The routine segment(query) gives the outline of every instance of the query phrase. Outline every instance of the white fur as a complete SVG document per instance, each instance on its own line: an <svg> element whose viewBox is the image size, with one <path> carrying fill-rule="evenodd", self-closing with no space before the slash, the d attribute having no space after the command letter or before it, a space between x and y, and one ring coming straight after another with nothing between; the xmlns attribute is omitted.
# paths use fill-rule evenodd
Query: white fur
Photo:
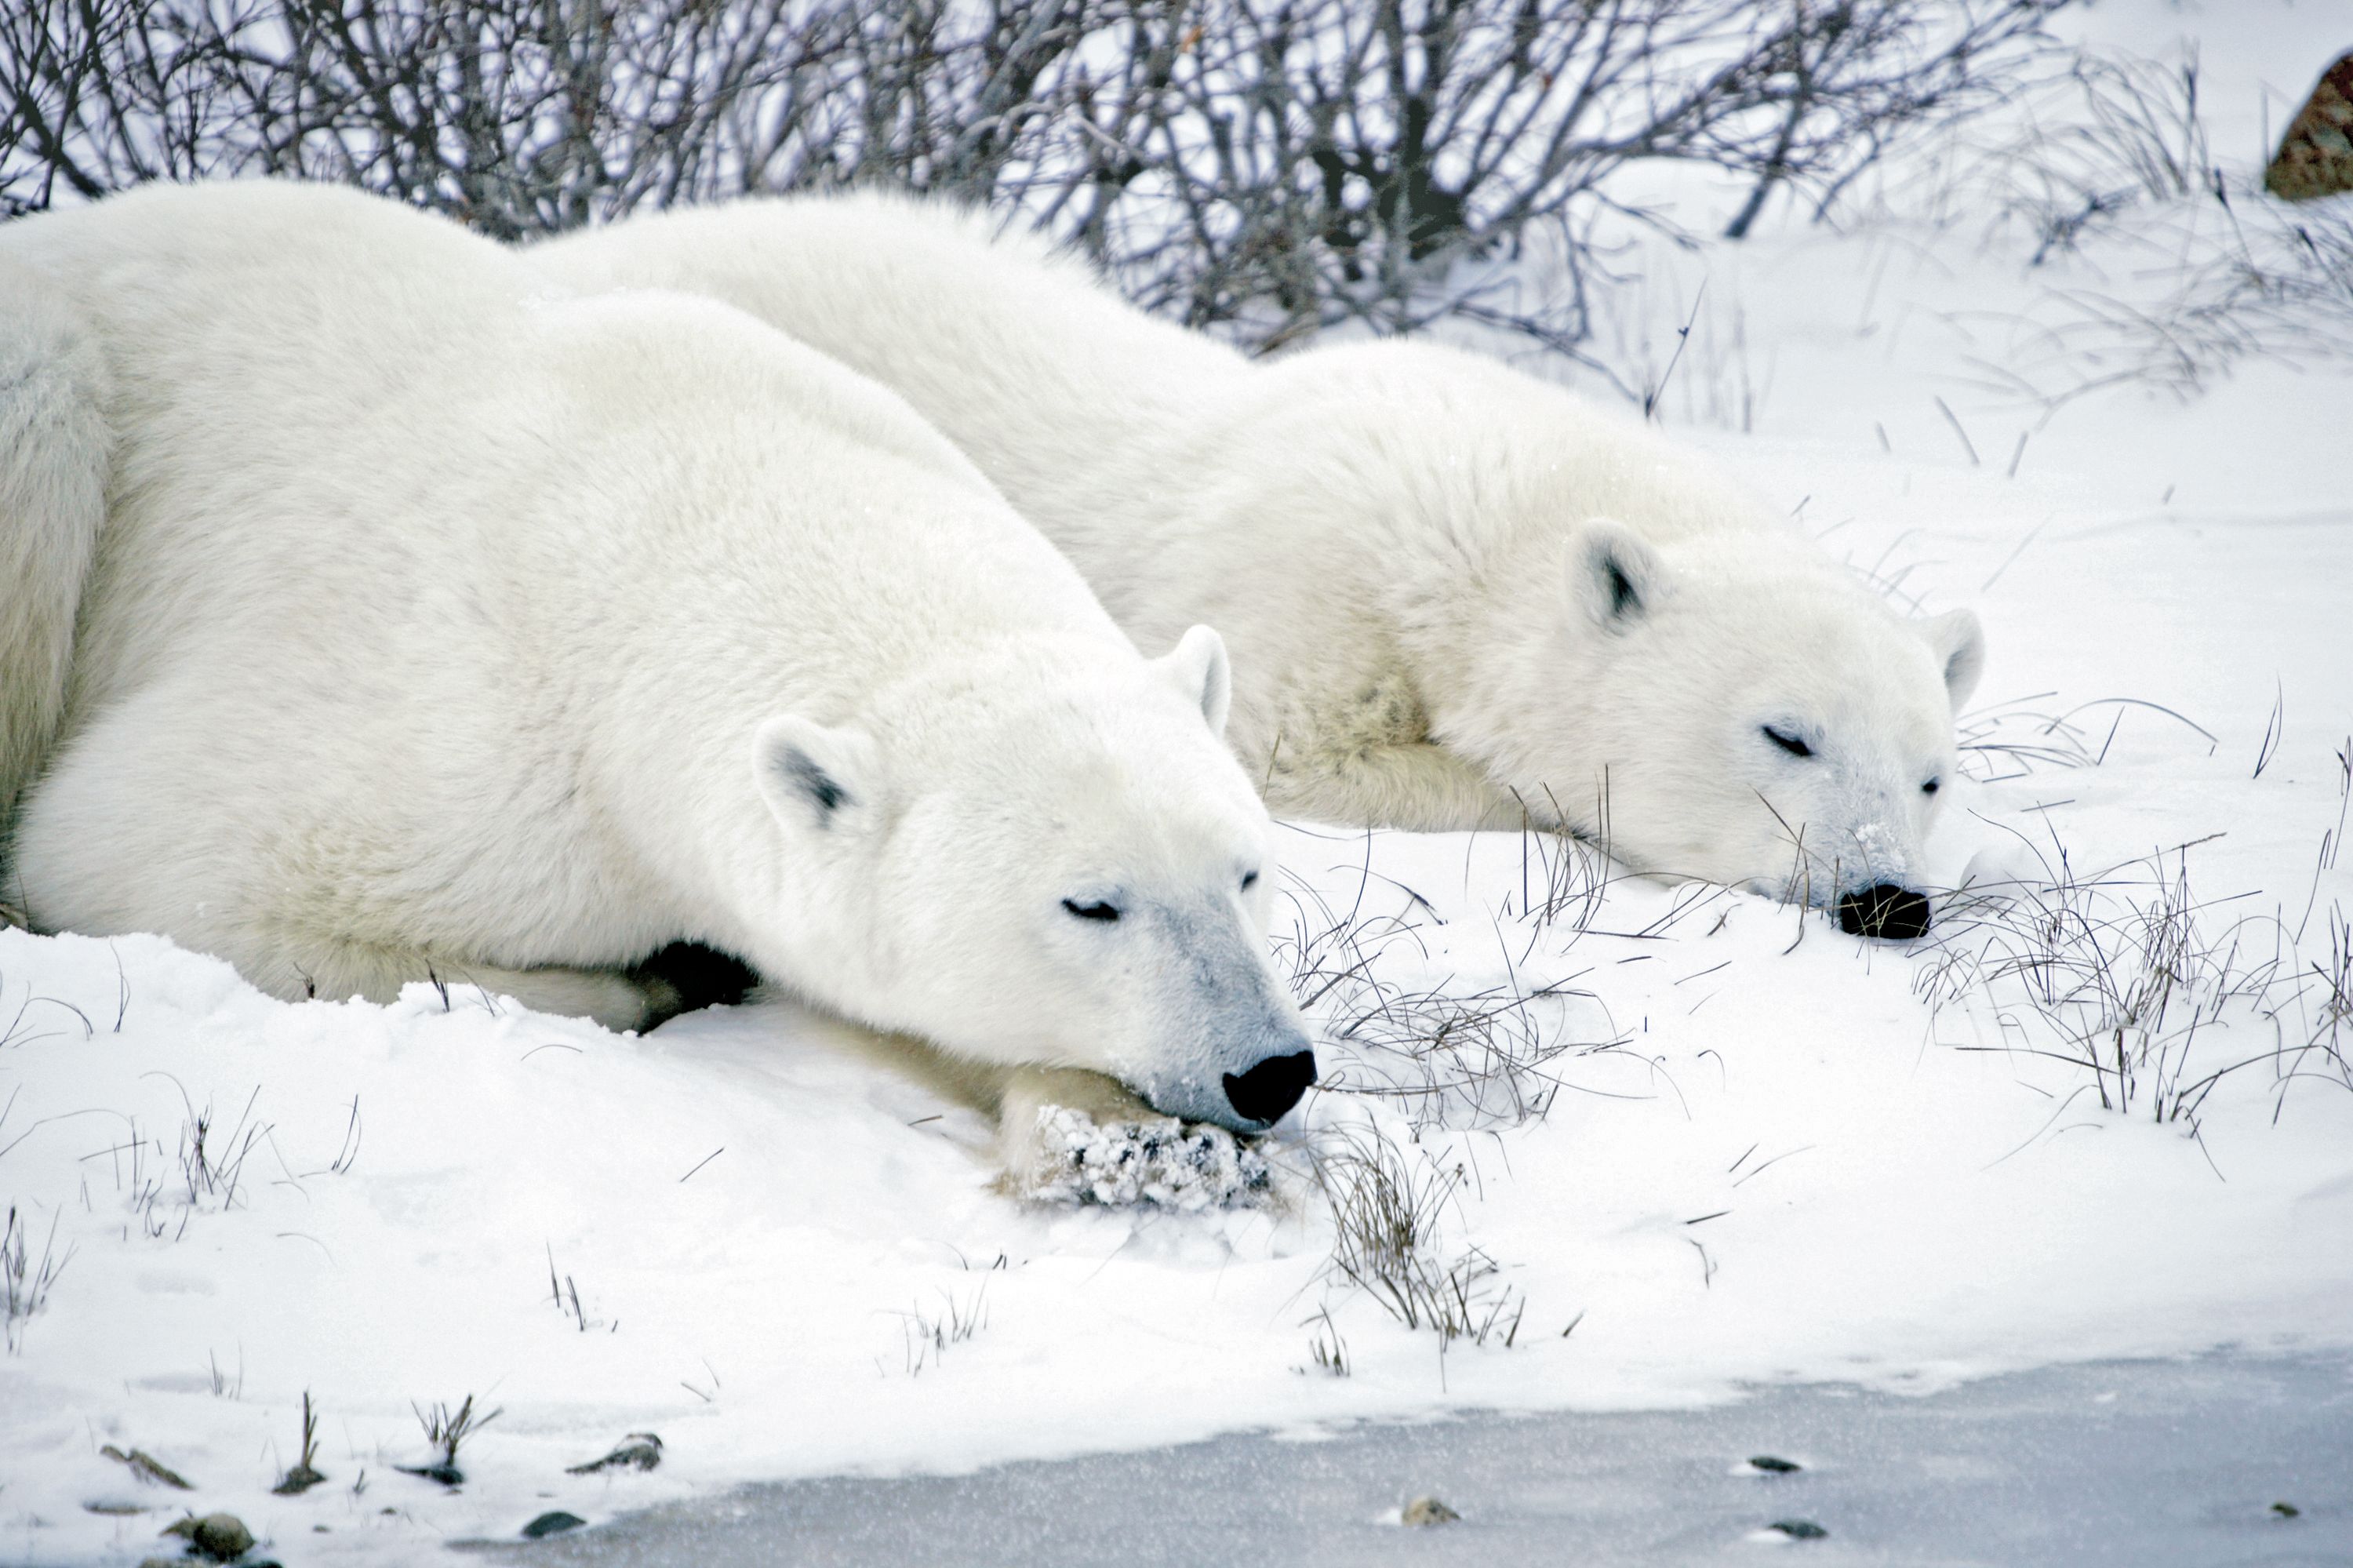
<svg viewBox="0 0 2353 1568"><path fill-rule="evenodd" d="M946 208L862 196L763 201L645 217L534 249L545 272L586 287L661 286L709 293L741 306L892 386L944 430L1075 561L1121 624L1149 645L1208 620L1226 632L1236 671L1230 737L1281 812L1433 829L1554 822L1599 836L1634 865L1823 901L1876 883L1918 885L1920 843L1936 803L1922 786L1953 775L1952 714L1982 658L1972 616L1911 623L1700 458L1636 422L1488 360L1432 346L1390 341L1309 349L1262 365L1127 307L1071 263ZM1801 729L1818 755L1800 762L1763 736L1765 726Z"/></svg>
<svg viewBox="0 0 2353 1568"><path fill-rule="evenodd" d="M9 643L0 800L47 754L16 820L12 877L41 927L170 933L282 996L387 996L428 972L628 1026L648 1001L619 971L674 939L707 941L829 1010L934 1042L967 1062L1109 1072L1170 1113L1245 1128L1220 1081L1305 1044L1262 942L1270 825L1249 781L1220 740L1225 658L1214 632L1191 630L1158 662L1142 660L1069 566L898 397L725 305L680 295L575 299L511 252L444 222L339 189L254 184L145 191L0 229L11 329L0 402L0 625ZM1118 921L1077 918L1063 900L1116 903ZM99 528L91 475L103 471L113 503ZM79 613L68 680L60 638Z"/></svg>

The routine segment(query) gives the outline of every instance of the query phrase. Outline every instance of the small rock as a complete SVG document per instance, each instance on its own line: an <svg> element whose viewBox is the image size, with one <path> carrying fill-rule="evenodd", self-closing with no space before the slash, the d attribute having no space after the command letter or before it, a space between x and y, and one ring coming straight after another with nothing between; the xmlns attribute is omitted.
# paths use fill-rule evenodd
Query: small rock
<svg viewBox="0 0 2353 1568"><path fill-rule="evenodd" d="M228 1563L241 1556L254 1545L256 1540L239 1519L225 1512L198 1517L191 1515L165 1528L162 1534L186 1538L194 1553L221 1563Z"/></svg>
<svg viewBox="0 0 2353 1568"><path fill-rule="evenodd" d="M1825 1528L1810 1520L1789 1520L1772 1522L1767 1528L1792 1540L1815 1540L1826 1538L1829 1533Z"/></svg>
<svg viewBox="0 0 2353 1568"><path fill-rule="evenodd" d="M1460 1514L1434 1496L1424 1495L1415 1498L1403 1506L1400 1514L1400 1523L1409 1527L1428 1527L1460 1520Z"/></svg>
<svg viewBox="0 0 2353 1568"><path fill-rule="evenodd" d="M566 1468L569 1475L586 1475L614 1468L629 1467L643 1471L651 1471L660 1464L663 1446L661 1439L652 1433L631 1433L610 1452L597 1459Z"/></svg>
<svg viewBox="0 0 2353 1568"><path fill-rule="evenodd" d="M113 1445L101 1446L100 1455L124 1464L142 1481L184 1490L195 1489L187 1480L144 1452L134 1448L126 1453Z"/></svg>
<svg viewBox="0 0 2353 1568"><path fill-rule="evenodd" d="M2346 55L2327 69L2300 114L2288 125L2279 150L2265 173L2265 189L2287 201L2313 200L2353 188L2353 55Z"/></svg>
<svg viewBox="0 0 2353 1568"><path fill-rule="evenodd" d="M272 1490L275 1495L297 1496L322 1482L328 1478L307 1464L299 1464L286 1472Z"/></svg>
<svg viewBox="0 0 2353 1568"><path fill-rule="evenodd" d="M583 1527L586 1522L584 1519L565 1510L551 1510L535 1518L523 1527L521 1533L524 1538L536 1540Z"/></svg>
<svg viewBox="0 0 2353 1568"><path fill-rule="evenodd" d="M135 1515L148 1510L146 1505L129 1499L96 1499L85 1502L83 1506L86 1511L96 1515L114 1517Z"/></svg>
<svg viewBox="0 0 2353 1568"><path fill-rule="evenodd" d="M1786 1474L1799 1472L1803 1467L1796 1462L1770 1455L1750 1457L1746 1463L1758 1471L1775 1474Z"/></svg>
<svg viewBox="0 0 2353 1568"><path fill-rule="evenodd" d="M2288 1501L2281 1500L2271 1505L2270 1512L2282 1519L2293 1519L2300 1517L2301 1510Z"/></svg>

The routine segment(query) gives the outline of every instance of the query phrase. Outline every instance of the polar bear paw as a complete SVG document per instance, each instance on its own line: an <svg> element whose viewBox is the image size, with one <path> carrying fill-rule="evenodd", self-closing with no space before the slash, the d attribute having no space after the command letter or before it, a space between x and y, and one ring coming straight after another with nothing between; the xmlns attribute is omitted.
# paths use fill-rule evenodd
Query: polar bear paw
<svg viewBox="0 0 2353 1568"><path fill-rule="evenodd" d="M1182 1212L1250 1206L1270 1201L1272 1192L1271 1171L1263 1155L1220 1128L1165 1118L1101 1122L1070 1107L1047 1105L1038 1110L1032 1157L1023 1193L1035 1202L1077 1205L1153 1205Z"/></svg>

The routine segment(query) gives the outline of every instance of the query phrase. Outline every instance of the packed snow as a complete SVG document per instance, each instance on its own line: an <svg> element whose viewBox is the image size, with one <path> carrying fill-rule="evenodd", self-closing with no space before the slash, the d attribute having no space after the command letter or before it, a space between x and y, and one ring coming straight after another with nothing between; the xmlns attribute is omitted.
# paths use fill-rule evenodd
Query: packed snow
<svg viewBox="0 0 2353 1568"><path fill-rule="evenodd" d="M1721 888L1629 880L1588 849L1535 834L1415 835L1288 826L1276 942L1318 1027L1323 1086L1256 1151L1145 1129L1155 1171L1024 1204L998 1190L990 1127L783 1002L693 1013L640 1039L533 1013L462 985L411 987L397 1005L268 1000L220 962L154 938L0 934L0 1205L11 1207L0 1395L0 1558L136 1563L184 1512L232 1511L288 1562L410 1563L560 1509L588 1520L763 1478L938 1469L1451 1409L1673 1409L1736 1397L1745 1384L1839 1379L1900 1392L2087 1358L2353 1348L2353 509L2344 469L2353 367L2316 342L2263 342L2188 388L2152 371L2046 402L2131 361L2135 340L2083 314L2093 299L2158 310L2220 243L2198 198L2147 204L2029 266L2036 237L1974 210L1985 188L1957 162L1922 163L1841 228L1787 220L1738 247L1641 249L1606 350L1661 387L1661 418L1725 461L1906 604L1978 609L1991 652L1935 853L1947 898L1936 931L1908 948L1848 938L1821 916ZM2353 5L2232 5L2227 23L2156 5L2096 8L2084 25L2145 51L2198 26L2214 155L2243 177L2324 62L2314 37L2353 41ZM424 1425L474 1402L456 1486L406 1472L441 1459ZM320 1414L316 1487L285 1496L307 1393ZM570 1473L638 1433L659 1434L660 1464ZM1056 1130L1072 1151L1117 1136L1077 1123Z"/></svg>

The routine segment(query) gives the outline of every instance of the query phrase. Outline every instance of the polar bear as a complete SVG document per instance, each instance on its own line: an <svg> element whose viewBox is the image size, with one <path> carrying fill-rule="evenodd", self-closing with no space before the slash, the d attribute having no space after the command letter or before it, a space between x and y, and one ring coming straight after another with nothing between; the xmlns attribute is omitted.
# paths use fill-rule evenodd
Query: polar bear
<svg viewBox="0 0 2353 1568"><path fill-rule="evenodd" d="M1314 1075L1310 1047L1264 942L1271 826L1252 785L1222 741L1230 676L1217 633L1192 628L1157 662L1143 660L1068 564L896 396L725 305L683 295L575 299L508 250L448 223L342 189L258 183L144 191L0 228L0 799L18 795L8 881L40 929L165 932L280 995L386 998L433 974L621 1028L647 1022L650 1001L622 971L669 942L706 942L847 1019L929 1041L991 1085L1015 1134L1044 1100L1105 1106L1104 1074L1169 1115L1250 1132L1282 1118Z"/></svg>
<svg viewBox="0 0 2353 1568"><path fill-rule="evenodd" d="M1326 821L1437 830L1533 823L1588 834L1637 870L1714 880L1831 907L1852 932L1918 936L1932 918L1920 848L1956 763L1952 717L1982 666L1982 634L1968 610L1911 622L1704 461L1635 421L1487 359L1428 344L1387 341L1310 348L1262 364L1133 309L1032 238L991 238L978 217L901 198L865 195L753 201L642 217L533 248L543 271L582 287L662 286L707 293L741 306L893 387L945 432L1071 557L1121 624L1147 645L1202 619L1226 632L1236 663L1232 741L1277 811Z"/></svg>

